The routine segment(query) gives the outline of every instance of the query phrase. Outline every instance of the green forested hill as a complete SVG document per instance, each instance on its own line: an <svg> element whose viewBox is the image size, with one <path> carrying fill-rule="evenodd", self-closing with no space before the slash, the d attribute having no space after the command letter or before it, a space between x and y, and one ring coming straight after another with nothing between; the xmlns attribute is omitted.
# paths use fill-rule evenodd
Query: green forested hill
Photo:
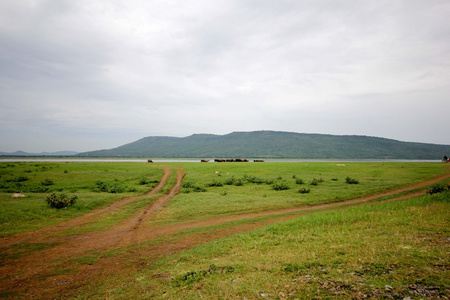
<svg viewBox="0 0 450 300"><path fill-rule="evenodd" d="M386 158L399 159L440 159L445 155L450 156L450 145L442 145L419 143L403 142L395 140L375 137L361 136L344 136L317 134L308 134L288 132L262 131L252 132L234 132L226 135L196 134L184 138L158 136L152 137L146 137L134 142L112 149L87 152L78 154L78 156L89 157L117 157L182 158L282 158L325 159L329 158L340 159L382 159Z"/></svg>

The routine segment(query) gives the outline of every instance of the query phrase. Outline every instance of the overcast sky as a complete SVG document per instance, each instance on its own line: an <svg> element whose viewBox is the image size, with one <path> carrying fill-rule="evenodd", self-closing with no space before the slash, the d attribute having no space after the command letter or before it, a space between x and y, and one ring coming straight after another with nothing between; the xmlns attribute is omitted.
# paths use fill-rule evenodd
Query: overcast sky
<svg viewBox="0 0 450 300"><path fill-rule="evenodd" d="M251 0L209 1L124 1L2 0L0 4L0 151L23 150L29 152L66 150L83 151L113 148L147 136L188 136L195 133L226 134L235 131L270 130L343 135L364 135L427 143L450 144L450 0L423 0L271 1Z"/></svg>

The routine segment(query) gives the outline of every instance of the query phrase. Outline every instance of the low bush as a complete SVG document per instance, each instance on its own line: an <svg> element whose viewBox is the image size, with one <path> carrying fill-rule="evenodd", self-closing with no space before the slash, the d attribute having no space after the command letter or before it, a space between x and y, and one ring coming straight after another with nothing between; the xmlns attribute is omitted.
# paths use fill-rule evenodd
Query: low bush
<svg viewBox="0 0 450 300"><path fill-rule="evenodd" d="M290 187L284 182L277 182L272 185L272 187L273 189L278 191L281 190L288 190Z"/></svg>
<svg viewBox="0 0 450 300"><path fill-rule="evenodd" d="M310 183L310 185L317 186L319 182L315 177Z"/></svg>
<svg viewBox="0 0 450 300"><path fill-rule="evenodd" d="M231 178L226 179L224 183L227 185L234 185L234 184L236 180L233 175Z"/></svg>
<svg viewBox="0 0 450 300"><path fill-rule="evenodd" d="M302 179L298 178L296 180L296 184L300 184L298 185L303 184L304 184L304 181Z"/></svg>
<svg viewBox="0 0 450 300"><path fill-rule="evenodd" d="M98 180L97 182L96 180L96 185L94 189L92 190L95 192L100 192L119 193L123 193L125 189L121 186L120 186L118 182L111 183L107 183L100 180Z"/></svg>
<svg viewBox="0 0 450 300"><path fill-rule="evenodd" d="M308 193L310 193L310 189L302 188L299 190L299 193L303 194Z"/></svg>
<svg viewBox="0 0 450 300"><path fill-rule="evenodd" d="M7 182L23 182L28 180L28 177L26 176L18 176L18 177L10 179L4 180Z"/></svg>
<svg viewBox="0 0 450 300"><path fill-rule="evenodd" d="M255 176L244 175L243 178L243 180L247 180L246 181L251 183L260 184L265 183L265 180L257 177Z"/></svg>
<svg viewBox="0 0 450 300"><path fill-rule="evenodd" d="M446 185L438 183L429 188L428 187L427 194L433 195L431 194L441 193L447 191L449 191L450 189L449 185Z"/></svg>
<svg viewBox="0 0 450 300"><path fill-rule="evenodd" d="M140 185L144 185L151 184L159 183L159 181L157 180L151 180L147 178L142 178L139 182Z"/></svg>
<svg viewBox="0 0 450 300"><path fill-rule="evenodd" d="M49 179L45 179L45 180L41 182L41 185L45 186L49 186L54 184L54 183L53 181Z"/></svg>
<svg viewBox="0 0 450 300"><path fill-rule="evenodd" d="M221 181L217 180L213 180L213 182L207 184L207 186L212 187L219 187L223 186L223 183Z"/></svg>
<svg viewBox="0 0 450 300"><path fill-rule="evenodd" d="M47 203L50 207L59 209L67 207L74 205L77 199L77 196L69 197L64 194L60 194L58 195L55 193L51 193L53 194L47 195L46 200Z"/></svg>
<svg viewBox="0 0 450 300"><path fill-rule="evenodd" d="M44 186L31 186L29 189L30 192L35 193L46 193L50 191L50 189L48 187Z"/></svg>
<svg viewBox="0 0 450 300"><path fill-rule="evenodd" d="M346 183L351 184L358 184L359 182L359 181L353 178L347 177L346 178Z"/></svg>
<svg viewBox="0 0 450 300"><path fill-rule="evenodd" d="M191 191L196 192L206 192L207 190L203 187L200 185L196 184L192 182L186 182L182 184L182 192L185 193L190 193Z"/></svg>

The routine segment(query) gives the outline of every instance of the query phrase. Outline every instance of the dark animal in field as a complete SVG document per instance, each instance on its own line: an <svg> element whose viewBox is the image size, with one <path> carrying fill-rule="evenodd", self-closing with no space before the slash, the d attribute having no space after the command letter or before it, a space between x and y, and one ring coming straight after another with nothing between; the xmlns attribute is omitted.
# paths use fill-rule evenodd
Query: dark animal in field
<svg viewBox="0 0 450 300"><path fill-rule="evenodd" d="M216 159L213 161L218 162L225 162L225 159Z"/></svg>
<svg viewBox="0 0 450 300"><path fill-rule="evenodd" d="M255 158L254 162L264 162L264 160L256 159Z"/></svg>
<svg viewBox="0 0 450 300"><path fill-rule="evenodd" d="M248 162L248 159L237 159L234 161L239 162Z"/></svg>
<svg viewBox="0 0 450 300"><path fill-rule="evenodd" d="M153 163L152 159L148 159L147 163L148 162L149 163Z"/></svg>
<svg viewBox="0 0 450 300"><path fill-rule="evenodd" d="M236 162L236 159L226 159L226 162Z"/></svg>
<svg viewBox="0 0 450 300"><path fill-rule="evenodd" d="M202 159L201 162L209 162L209 159Z"/></svg>

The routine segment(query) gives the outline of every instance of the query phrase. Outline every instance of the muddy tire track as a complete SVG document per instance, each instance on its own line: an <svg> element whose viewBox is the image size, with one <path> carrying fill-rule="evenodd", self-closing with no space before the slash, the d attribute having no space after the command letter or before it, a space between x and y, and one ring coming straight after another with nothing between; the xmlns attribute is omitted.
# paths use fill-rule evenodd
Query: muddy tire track
<svg viewBox="0 0 450 300"><path fill-rule="evenodd" d="M0 248L9 247L13 245L25 242L38 242L46 237L71 228L85 225L87 223L95 218L100 216L103 214L111 212L123 206L131 203L141 198L151 196L157 194L166 183L170 175L170 168L165 167L164 172L157 186L146 193L141 195L130 197L117 201L110 205L99 209L94 210L88 213L57 224L44 227L35 231L22 233L6 237L0 238Z"/></svg>
<svg viewBox="0 0 450 300"><path fill-rule="evenodd" d="M37 288L46 289L37 278L51 275L53 271L64 267L65 262L71 259L76 260L78 258L86 256L86 253L94 253L97 251L105 251L111 249L116 249L124 243L129 243L136 238L139 232L139 225L154 212L161 209L169 200L179 192L184 172L181 170L177 170L177 182L171 189L168 194L163 195L143 210L141 210L119 224L108 230L99 232L89 232L83 235L69 236L49 236L62 228L65 229L69 226L52 228L48 228L37 233L33 236L33 243L54 243L52 247L38 251L33 251L26 253L20 258L8 260L7 264L0 266L1 281L0 288L0 293L15 290L33 289ZM170 173L170 169L165 169L165 175L161 181L160 186L157 191L153 191L145 195L154 194L158 191L167 183L167 179ZM66 222L72 224L82 224L93 215L88 218L79 218L74 222ZM10 249L16 244L22 242L24 237L19 236L14 244L13 236ZM103 209L94 215L97 215L109 210ZM133 200L126 199L130 202L137 199L132 197ZM29 243L30 237L29 235L26 243ZM41 295L42 291L37 294Z"/></svg>

